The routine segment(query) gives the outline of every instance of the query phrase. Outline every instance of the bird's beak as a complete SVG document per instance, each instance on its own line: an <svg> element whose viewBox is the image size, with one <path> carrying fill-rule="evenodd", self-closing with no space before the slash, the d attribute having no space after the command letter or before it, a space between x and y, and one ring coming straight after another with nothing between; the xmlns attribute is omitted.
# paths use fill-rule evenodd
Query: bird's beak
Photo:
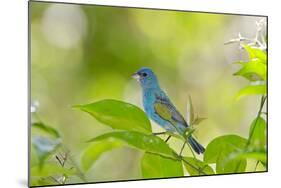
<svg viewBox="0 0 281 188"><path fill-rule="evenodd" d="M133 79L139 80L140 79L140 75L138 73L134 73L133 75L132 73L132 78L135 78Z"/></svg>

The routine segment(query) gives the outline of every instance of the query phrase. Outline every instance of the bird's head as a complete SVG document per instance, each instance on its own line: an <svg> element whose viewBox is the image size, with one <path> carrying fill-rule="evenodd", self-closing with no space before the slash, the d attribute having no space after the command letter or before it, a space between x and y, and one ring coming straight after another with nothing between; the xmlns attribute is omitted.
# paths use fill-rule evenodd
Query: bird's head
<svg viewBox="0 0 281 188"><path fill-rule="evenodd" d="M133 74L132 77L138 81L142 87L142 88L146 89L151 88L158 88L158 81L156 76L153 71L149 68L143 67Z"/></svg>

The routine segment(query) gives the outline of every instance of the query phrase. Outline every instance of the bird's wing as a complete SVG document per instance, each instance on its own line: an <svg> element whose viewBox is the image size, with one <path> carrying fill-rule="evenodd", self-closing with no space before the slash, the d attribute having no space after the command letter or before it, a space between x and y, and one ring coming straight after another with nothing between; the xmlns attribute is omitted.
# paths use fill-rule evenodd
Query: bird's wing
<svg viewBox="0 0 281 188"><path fill-rule="evenodd" d="M156 95L156 101L154 104L154 109L157 114L158 115L162 118L168 121L174 125L178 123L187 127L187 123L186 122L182 116L176 109L175 107L166 96Z"/></svg>

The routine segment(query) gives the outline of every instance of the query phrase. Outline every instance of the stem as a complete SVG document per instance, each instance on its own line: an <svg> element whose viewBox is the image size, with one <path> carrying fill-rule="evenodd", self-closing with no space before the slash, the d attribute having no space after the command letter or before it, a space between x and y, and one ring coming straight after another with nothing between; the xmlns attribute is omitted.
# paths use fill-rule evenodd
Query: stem
<svg viewBox="0 0 281 188"><path fill-rule="evenodd" d="M58 156L56 155L55 157L58 161L61 166L63 166L63 164Z"/></svg>
<svg viewBox="0 0 281 188"><path fill-rule="evenodd" d="M255 166L254 171L258 170L257 169L257 167L260 161L257 161Z"/></svg>
<svg viewBox="0 0 281 188"><path fill-rule="evenodd" d="M68 150L65 154L57 153L59 154L54 157L57 159L61 166L65 168L66 167L64 167L67 160L68 152ZM67 180L67 178L66 174L62 174L62 179L61 184L65 184ZM60 155L61 159L59 157Z"/></svg>
<svg viewBox="0 0 281 188"><path fill-rule="evenodd" d="M267 96L262 96L261 99L261 101L258 113L257 114L253 127L251 130L250 135L247 141L244 151L245 152L247 151L250 144L251 139L253 135L253 133L257 124L258 119L260 116L262 112L263 107L265 103ZM235 171L236 173L241 163L241 160L237 165L235 169Z"/></svg>
<svg viewBox="0 0 281 188"><path fill-rule="evenodd" d="M49 176L50 180L51 179L58 184L61 184L61 182L60 182L55 178L53 176Z"/></svg>
<svg viewBox="0 0 281 188"><path fill-rule="evenodd" d="M179 156L182 156L182 153L184 148L186 144L186 143L185 141L180 151Z"/></svg>
<svg viewBox="0 0 281 188"><path fill-rule="evenodd" d="M262 96L259 110L257 115L255 121L254 125L250 133L250 135L247 142L245 149L248 149L248 147L250 143L251 137L252 139L253 133L254 131L252 130L255 130L257 123L258 119L260 116L264 105L267 97L266 96Z"/></svg>
<svg viewBox="0 0 281 188"><path fill-rule="evenodd" d="M198 168L187 161L181 156L181 154L184 148L185 144L187 144L191 151L195 159L197 159L189 144L189 142L188 144L185 140L183 147L182 146L181 151L179 157L179 158L185 163L199 172L199 174L207 175L206 173L201 170L203 169ZM169 132L162 132L158 133L152 133L155 135L163 134L167 134ZM169 134L167 135L169 135L165 142L166 142L174 135ZM187 138L184 139L187 140Z"/></svg>
<svg viewBox="0 0 281 188"><path fill-rule="evenodd" d="M235 43L239 43L241 45L242 42L248 43L249 46L255 46L263 50L266 50L267 47L265 39L265 36L263 36L262 29L263 26L265 26L265 20L259 20L261 21L257 22L257 28L255 36L253 39L244 37L243 38L239 32L238 37L239 38L235 38L228 41L224 43L225 45L228 44Z"/></svg>
<svg viewBox="0 0 281 188"><path fill-rule="evenodd" d="M67 159L71 164L73 167L74 168L76 169L77 173L77 177L79 177L83 182L87 182L87 181L84 174L80 169L79 167L74 161L69 153L70 150L65 146L64 147L63 145L62 150L65 154L64 157L62 154L61 157L63 159L60 159L56 154L56 158L59 162L61 166L65 168L65 164ZM65 182L67 178L64 173L63 176L65 177L64 182Z"/></svg>
<svg viewBox="0 0 281 188"><path fill-rule="evenodd" d="M207 175L206 173L201 170L204 168L200 169L202 168L198 168L192 164L185 160L183 156L179 156L179 155L175 153L176 156L172 158L164 156L163 155L150 152L147 151L146 153L156 154L157 155L162 157L171 159L184 162L184 163L188 165L200 173L204 174L202 175Z"/></svg>
<svg viewBox="0 0 281 188"><path fill-rule="evenodd" d="M72 164L77 171L77 175L82 181L87 182L88 182L86 179L86 178L84 174L80 169L73 159L71 158L73 157L69 156L69 159Z"/></svg>
<svg viewBox="0 0 281 188"><path fill-rule="evenodd" d="M198 168L195 166L186 161L182 156L181 159L184 163L185 163L199 172L200 175L202 173L204 175L208 175L204 172L199 168Z"/></svg>
<svg viewBox="0 0 281 188"><path fill-rule="evenodd" d="M208 175L204 172L203 172L201 168L198 168L184 159L181 155L182 152L184 148L185 144L187 144L191 151L194 158L197 159L190 145L188 145L190 144L186 142L187 138L186 136L183 136L184 141L185 140L179 156L178 157L185 163L191 167L199 172L199 174ZM175 135L171 134L168 133L170 132L161 132L159 133L152 133L155 135L163 134L167 134L169 135L165 142L166 142L173 136L177 137Z"/></svg>
<svg viewBox="0 0 281 188"><path fill-rule="evenodd" d="M194 158L197 159L195 154L194 154L193 150L190 145L189 143L187 144Z"/></svg>

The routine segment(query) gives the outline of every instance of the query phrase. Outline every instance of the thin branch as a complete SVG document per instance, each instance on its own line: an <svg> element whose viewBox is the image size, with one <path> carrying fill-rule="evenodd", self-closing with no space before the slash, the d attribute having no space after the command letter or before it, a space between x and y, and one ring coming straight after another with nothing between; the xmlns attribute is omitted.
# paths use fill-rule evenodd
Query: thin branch
<svg viewBox="0 0 281 188"><path fill-rule="evenodd" d="M256 127L258 119L260 116L262 112L263 107L267 98L267 96L262 96L261 99L261 101L258 113L257 114L253 127L251 130L250 135L247 141L246 145L244 149L244 153L245 152L247 151L251 141L251 139L253 135L253 133ZM236 173L241 163L241 160L237 165L235 169L235 171Z"/></svg>
<svg viewBox="0 0 281 188"><path fill-rule="evenodd" d="M259 163L260 163L259 159L256 163L254 170L255 172L257 169Z"/></svg>
<svg viewBox="0 0 281 188"><path fill-rule="evenodd" d="M57 179L52 176L49 176L49 178L56 182L56 183L61 184L61 182L57 180Z"/></svg>
<svg viewBox="0 0 281 188"><path fill-rule="evenodd" d="M186 144L186 141L185 141L180 151L179 156L182 156L182 153Z"/></svg>
<svg viewBox="0 0 281 188"><path fill-rule="evenodd" d="M63 164L59 157L58 156L57 154L55 157L61 166L63 166Z"/></svg>
<svg viewBox="0 0 281 188"><path fill-rule="evenodd" d="M187 144L194 158L197 159L197 158L194 152L193 151L193 150L188 142Z"/></svg>
<svg viewBox="0 0 281 188"><path fill-rule="evenodd" d="M253 135L253 133L256 127L258 119L260 116L264 105L267 98L267 96L262 96L259 110L255 120L255 122L252 129L251 130L250 135L247 142L246 147L247 150L248 148L248 147L250 143L251 139Z"/></svg>
<svg viewBox="0 0 281 188"><path fill-rule="evenodd" d="M77 172L78 177L83 181L85 182L89 182L86 180L86 178L84 174L79 167L72 158L70 155L68 158L72 165L73 165Z"/></svg>
<svg viewBox="0 0 281 188"><path fill-rule="evenodd" d="M238 35L238 38L235 38L228 41L224 43L226 45L234 43L238 43L237 42L239 43L244 42L256 43L256 41L252 39L246 38L241 36L240 32Z"/></svg>
<svg viewBox="0 0 281 188"><path fill-rule="evenodd" d="M201 170L203 169L198 168L187 161L182 157L181 156L181 160L185 163L199 172L199 174L202 173L204 175L208 175L206 173Z"/></svg>
<svg viewBox="0 0 281 188"><path fill-rule="evenodd" d="M265 38L262 34L263 26L264 26L266 22L265 19L262 19L256 22L256 33L254 38L252 39L241 36L240 32L239 34L238 32L238 37L230 40L224 43L225 45L235 43L239 43L240 47L241 45L241 43L246 42L244 43L248 43L248 45L253 47L257 47L263 50L266 50L267 48L267 47L266 43Z"/></svg>

